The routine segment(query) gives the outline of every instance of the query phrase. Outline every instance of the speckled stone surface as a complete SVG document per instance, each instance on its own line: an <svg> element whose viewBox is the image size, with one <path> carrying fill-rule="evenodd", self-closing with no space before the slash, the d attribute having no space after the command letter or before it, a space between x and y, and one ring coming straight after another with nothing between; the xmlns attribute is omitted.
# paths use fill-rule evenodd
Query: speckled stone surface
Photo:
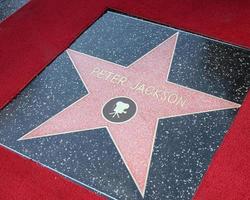
<svg viewBox="0 0 250 200"><path fill-rule="evenodd" d="M0 21L5 19L7 17L12 14L18 9L24 5L29 1L27 0L0 0Z"/></svg>
<svg viewBox="0 0 250 200"><path fill-rule="evenodd" d="M101 129L54 136L21 141L16 140L83 96L87 94L86 88L81 81L65 51L55 60L18 95L16 99L3 109L0 113L0 143L53 169L75 181L107 195L112 199L121 199L138 200L143 199L136 186L111 139L106 129ZM196 114L159 120L156 140L144 199L149 200L155 199L166 200L191 199L205 172L214 153L217 149L237 112L233 109L218 111ZM175 53L169 77L170 81L241 104L250 84L250 51L214 41L195 35L180 31ZM70 48L84 53L127 66L176 32L177 30L111 12L108 12L93 25L74 42Z"/></svg>

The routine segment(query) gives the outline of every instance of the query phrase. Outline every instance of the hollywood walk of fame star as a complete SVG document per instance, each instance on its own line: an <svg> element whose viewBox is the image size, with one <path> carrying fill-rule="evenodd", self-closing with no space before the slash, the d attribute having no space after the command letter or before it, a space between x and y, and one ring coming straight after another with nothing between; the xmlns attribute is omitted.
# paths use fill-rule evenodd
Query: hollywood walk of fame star
<svg viewBox="0 0 250 200"><path fill-rule="evenodd" d="M96 129L106 127L116 147L142 196L144 196L154 143L156 135L157 124L159 119L212 111L225 109L238 108L239 104L170 82L167 80L170 70L171 64L174 54L178 36L178 33L176 33L127 67L85 54L68 49L67 52L89 94L83 97L23 136L20 140L30 139L55 135L73 133L79 131ZM131 118L120 123L115 123L103 115L103 111L109 100L123 98L135 103L136 110ZM106 116L112 113L112 117L121 117L126 115L130 104L120 101L119 108L111 110L116 112L107 112Z"/></svg>

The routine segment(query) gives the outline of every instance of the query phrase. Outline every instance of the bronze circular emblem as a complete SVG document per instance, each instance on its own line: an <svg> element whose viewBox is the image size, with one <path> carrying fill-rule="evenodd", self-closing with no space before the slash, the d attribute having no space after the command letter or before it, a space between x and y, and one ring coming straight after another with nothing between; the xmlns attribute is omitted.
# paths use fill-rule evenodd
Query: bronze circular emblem
<svg viewBox="0 0 250 200"><path fill-rule="evenodd" d="M107 102L104 106L102 112L103 115L106 120L110 122L117 123L121 123L125 122L129 120L136 114L137 108L137 107L134 101L131 99L127 97L115 97Z"/></svg>

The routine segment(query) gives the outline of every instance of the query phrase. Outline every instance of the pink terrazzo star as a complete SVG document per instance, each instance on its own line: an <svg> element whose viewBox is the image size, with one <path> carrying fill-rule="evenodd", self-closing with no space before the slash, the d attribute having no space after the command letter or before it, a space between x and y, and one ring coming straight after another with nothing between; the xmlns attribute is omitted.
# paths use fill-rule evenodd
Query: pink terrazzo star
<svg viewBox="0 0 250 200"><path fill-rule="evenodd" d="M20 140L63 134L73 133L77 131L96 129L106 127L111 137L130 173L140 192L144 196L150 164L156 133L157 125L159 119L225 109L237 108L241 105L214 96L167 81L178 36L178 32L172 36L133 63L127 68L117 64L68 49L67 52L88 91L88 95L83 97L48 120L30 132L23 136ZM111 99L116 97L127 97L133 100L137 106L137 112L131 119L122 123L113 123L104 118L102 111L104 105Z"/></svg>

